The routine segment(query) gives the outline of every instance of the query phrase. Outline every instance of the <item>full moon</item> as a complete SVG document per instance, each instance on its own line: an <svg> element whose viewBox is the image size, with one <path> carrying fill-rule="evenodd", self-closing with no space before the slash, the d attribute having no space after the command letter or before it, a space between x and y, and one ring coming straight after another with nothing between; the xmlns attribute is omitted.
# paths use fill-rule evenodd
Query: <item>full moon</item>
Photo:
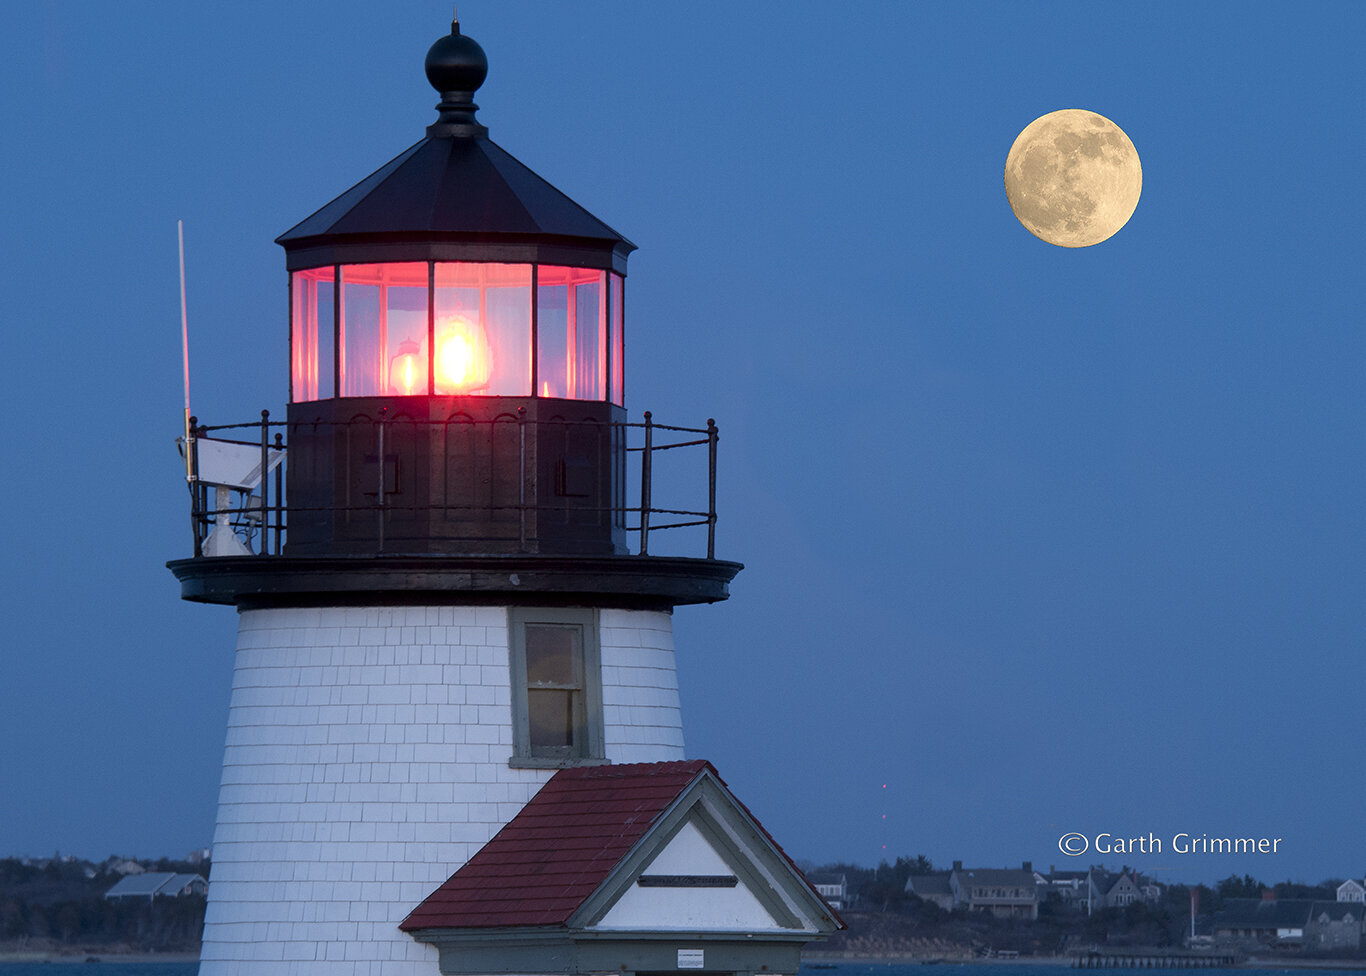
<svg viewBox="0 0 1366 976"><path fill-rule="evenodd" d="M1017 137L1008 154L1004 177L1006 194L1016 218L1031 233L1042 240L1063 247L1082 248L1107 240L1125 225L1137 207L1142 187L1142 172L1137 150L1122 129L1104 116L1081 109L1065 109L1047 114L1030 123Z"/></svg>

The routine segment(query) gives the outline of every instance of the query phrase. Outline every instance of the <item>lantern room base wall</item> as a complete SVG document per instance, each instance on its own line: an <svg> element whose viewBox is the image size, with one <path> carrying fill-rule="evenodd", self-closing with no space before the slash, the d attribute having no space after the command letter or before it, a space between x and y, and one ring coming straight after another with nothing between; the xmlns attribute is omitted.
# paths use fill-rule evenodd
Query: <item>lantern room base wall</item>
<svg viewBox="0 0 1366 976"><path fill-rule="evenodd" d="M288 405L288 484L289 524L284 553L295 556L390 553L546 553L606 555L627 553L625 519L625 410L607 403L528 397L356 397Z"/></svg>
<svg viewBox="0 0 1366 976"><path fill-rule="evenodd" d="M437 973L436 950L398 931L397 924L516 814L555 770L510 767L512 727L508 608L481 606L264 608L241 613L200 973L204 976L299 974L413 976ZM598 612L602 715L606 758L611 762L653 762L684 758L670 614L662 611L602 609Z"/></svg>

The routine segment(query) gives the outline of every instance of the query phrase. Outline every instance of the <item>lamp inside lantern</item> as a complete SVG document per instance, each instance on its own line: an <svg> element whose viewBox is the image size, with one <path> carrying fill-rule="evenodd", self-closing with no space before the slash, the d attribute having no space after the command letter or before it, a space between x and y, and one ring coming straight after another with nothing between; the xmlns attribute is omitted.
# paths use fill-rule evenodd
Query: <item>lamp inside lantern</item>
<svg viewBox="0 0 1366 976"><path fill-rule="evenodd" d="M493 370L493 355L485 330L465 317L457 315L444 318L436 324L436 382L438 393L474 393L487 390Z"/></svg>
<svg viewBox="0 0 1366 976"><path fill-rule="evenodd" d="M389 389L391 393L402 395L426 393L426 359L418 342L410 339L405 339L399 342L397 352L390 358L389 371Z"/></svg>

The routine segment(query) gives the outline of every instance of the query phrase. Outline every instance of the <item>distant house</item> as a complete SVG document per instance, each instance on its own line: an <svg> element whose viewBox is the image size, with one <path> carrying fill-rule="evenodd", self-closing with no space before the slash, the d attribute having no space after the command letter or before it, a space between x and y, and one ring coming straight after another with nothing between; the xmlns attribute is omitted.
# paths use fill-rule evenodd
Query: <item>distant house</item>
<svg viewBox="0 0 1366 976"><path fill-rule="evenodd" d="M1309 900L1264 898L1260 899L1225 899L1222 908L1212 916L1213 935L1217 942L1268 946L1303 947L1312 904Z"/></svg>
<svg viewBox="0 0 1366 976"><path fill-rule="evenodd" d="M1325 951L1345 949L1355 952L1361 947L1363 933L1363 907L1362 903L1340 902L1314 902L1306 930L1306 938L1309 946L1317 951Z"/></svg>
<svg viewBox="0 0 1366 976"><path fill-rule="evenodd" d="M147 872L139 875L126 875L103 895L106 899L113 900L136 897L152 900L158 897L179 897L189 895L206 895L208 882L199 874L180 874L168 872Z"/></svg>
<svg viewBox="0 0 1366 976"><path fill-rule="evenodd" d="M1087 905L1088 887L1088 871L1059 871L1051 867L1047 875L1035 871L1035 879L1041 903L1052 900L1067 910L1084 911Z"/></svg>
<svg viewBox="0 0 1366 976"><path fill-rule="evenodd" d="M829 872L817 872L806 875L808 880L829 905L837 911L843 911L847 906L847 880L845 874Z"/></svg>
<svg viewBox="0 0 1366 976"><path fill-rule="evenodd" d="M129 875L138 875L144 873L146 869L140 865L137 861L129 859L121 859L115 858L106 863L107 869L111 872L126 876Z"/></svg>
<svg viewBox="0 0 1366 976"><path fill-rule="evenodd" d="M1038 890L1031 862L1024 862L1021 869L963 868L961 861L955 861L949 879L954 907L964 906L973 911L984 911L1001 918L1023 918L1036 919L1038 915Z"/></svg>
<svg viewBox="0 0 1366 976"><path fill-rule="evenodd" d="M1363 906L1359 903L1319 901L1304 899L1226 899L1223 908L1212 916L1215 940L1222 942L1319 951L1360 949L1363 931Z"/></svg>
<svg viewBox="0 0 1366 976"><path fill-rule="evenodd" d="M1336 900L1341 902L1366 903L1366 883L1353 879L1349 879L1341 884L1337 889Z"/></svg>
<svg viewBox="0 0 1366 976"><path fill-rule="evenodd" d="M936 905L943 910L950 911L954 908L953 894L950 884L950 872L936 872L926 875L914 875L908 878L904 891Z"/></svg>
<svg viewBox="0 0 1366 976"><path fill-rule="evenodd" d="M1088 872L1086 900L1091 912L1104 908L1124 908L1139 902L1156 902L1160 897L1160 888L1126 867L1116 874L1094 867Z"/></svg>

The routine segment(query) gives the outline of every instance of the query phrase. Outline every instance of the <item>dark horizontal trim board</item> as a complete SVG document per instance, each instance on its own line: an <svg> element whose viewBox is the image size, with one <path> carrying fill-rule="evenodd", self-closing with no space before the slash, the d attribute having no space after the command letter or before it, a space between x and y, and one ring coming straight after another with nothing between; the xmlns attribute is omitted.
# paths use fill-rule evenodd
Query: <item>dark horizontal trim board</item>
<svg viewBox="0 0 1366 976"><path fill-rule="evenodd" d="M640 875L636 883L641 887L693 888L732 888L737 886L738 878L734 875Z"/></svg>
<svg viewBox="0 0 1366 976"><path fill-rule="evenodd" d="M739 939L735 933L672 932L660 931L634 933L558 932L537 933L529 937L514 931L486 930L480 931L424 930L410 933L417 941L431 943L439 949L439 971L446 976L490 976L496 974L559 973L568 976L608 973L665 973L678 971L678 950L703 950L707 971L715 973L794 973L799 969L802 945L825 938L823 934L808 932L748 934Z"/></svg>
<svg viewBox="0 0 1366 976"><path fill-rule="evenodd" d="M728 599L730 582L743 567L734 562L696 558L633 555L589 556L527 554L415 555L253 556L198 557L166 563L181 584L183 600L246 607L416 604L459 605L475 603L497 605L573 603L605 607L662 609L684 604L707 603Z"/></svg>

